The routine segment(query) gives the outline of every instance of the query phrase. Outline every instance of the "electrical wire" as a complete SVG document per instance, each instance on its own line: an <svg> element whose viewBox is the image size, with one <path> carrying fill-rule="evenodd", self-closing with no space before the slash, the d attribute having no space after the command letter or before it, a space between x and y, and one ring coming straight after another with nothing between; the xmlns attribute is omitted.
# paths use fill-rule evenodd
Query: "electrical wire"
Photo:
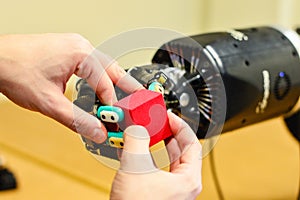
<svg viewBox="0 0 300 200"><path fill-rule="evenodd" d="M217 175L217 173L215 161L215 150L213 149L210 153L209 157L208 155L210 165L211 167L212 176L217 192L219 200L225 200L224 196L220 183L219 179Z"/></svg>
<svg viewBox="0 0 300 200"><path fill-rule="evenodd" d="M298 200L300 200L300 173L299 176L299 187ZM297 26L296 31L300 36L300 27L298 27ZM299 159L300 157L300 142L299 144ZM300 165L300 158L299 160L299 167Z"/></svg>
<svg viewBox="0 0 300 200"><path fill-rule="evenodd" d="M299 189L298 196L298 200L300 200L300 173L299 175ZM299 143L299 159L300 157L300 141ZM299 167L300 165L300 158L299 160ZM299 27L299 31L300 33L300 29Z"/></svg>

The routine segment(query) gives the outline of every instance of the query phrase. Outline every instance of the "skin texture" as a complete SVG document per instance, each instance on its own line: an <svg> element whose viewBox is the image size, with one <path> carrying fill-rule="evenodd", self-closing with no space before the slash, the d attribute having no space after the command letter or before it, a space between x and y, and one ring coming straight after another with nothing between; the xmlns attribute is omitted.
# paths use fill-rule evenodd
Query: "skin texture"
<svg viewBox="0 0 300 200"><path fill-rule="evenodd" d="M143 88L136 80L131 77L112 59L98 51L84 38L77 34L39 34L37 35L0 35L0 91L12 101L20 106L30 110L39 112L61 123L89 139L99 143L105 141L107 134L106 130L99 120L72 104L64 95L67 82L72 74L85 78L104 104L111 105L117 100L114 90L115 84L126 92L131 93ZM167 148L170 160L170 172L160 170L156 168L149 152L149 137L145 128L140 126L130 126L125 131L125 143L121 158L121 166L114 180L111 193L111 199L194 199L200 192L202 188L201 181L201 169L202 161L201 146L195 135L188 125L172 113L168 113L169 121L173 138L168 141Z"/></svg>
<svg viewBox="0 0 300 200"><path fill-rule="evenodd" d="M142 87L136 80L131 77L112 59L98 51L84 38L77 34L38 34L36 35L8 35L0 36L0 91L15 103L27 109L39 112L56 120L73 130L94 141L99 143L103 142L106 138L107 133L105 127L94 117L86 113L72 104L64 95L67 82L73 73L82 78L85 78L97 94L103 103L110 105L116 102L116 98L113 84L123 87L127 92L133 92Z"/></svg>

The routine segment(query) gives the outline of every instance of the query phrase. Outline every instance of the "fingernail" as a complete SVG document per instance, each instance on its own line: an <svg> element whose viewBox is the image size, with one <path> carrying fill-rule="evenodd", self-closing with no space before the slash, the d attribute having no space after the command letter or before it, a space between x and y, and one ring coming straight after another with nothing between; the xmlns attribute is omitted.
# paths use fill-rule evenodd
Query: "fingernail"
<svg viewBox="0 0 300 200"><path fill-rule="evenodd" d="M95 129L94 130L92 136L92 140L97 143L101 143L105 141L106 137L104 133L101 129L97 128Z"/></svg>
<svg viewBox="0 0 300 200"><path fill-rule="evenodd" d="M130 136L132 138L144 140L149 140L149 135L147 129L145 127L137 125L133 125L131 126L130 126L125 129L126 135L126 136Z"/></svg>
<svg viewBox="0 0 300 200"><path fill-rule="evenodd" d="M135 125L134 126L130 126L124 130L125 134L125 139L124 137L125 142L124 146L124 150L128 152L136 154L140 154L149 153L149 145L150 139L149 135L147 131L144 127Z"/></svg>

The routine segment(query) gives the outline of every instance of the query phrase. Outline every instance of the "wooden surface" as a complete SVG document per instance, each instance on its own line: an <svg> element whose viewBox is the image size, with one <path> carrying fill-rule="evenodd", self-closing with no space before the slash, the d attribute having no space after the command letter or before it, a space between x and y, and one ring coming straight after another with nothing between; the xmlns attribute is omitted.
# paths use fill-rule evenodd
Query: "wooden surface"
<svg viewBox="0 0 300 200"><path fill-rule="evenodd" d="M58 196L61 199L83 199L82 196L90 194L89 197L108 197L108 195L115 171L101 164L85 150L78 135L75 134L56 122L39 114L28 111L18 107L8 102L0 104L1 115L0 120L0 152L9 162L9 166L16 174L21 185L19 189L6 193L0 192L0 200L2 196L8 199L39 199L42 195L47 194L43 199L53 199Z"/></svg>
<svg viewBox="0 0 300 200"><path fill-rule="evenodd" d="M18 182L18 188L14 190L0 191L0 200L14 200L29 199L33 200L48 199L72 199L76 200L87 199L93 199L97 196L97 199L108 199L108 193L103 191L97 187L79 179L73 176L65 174L61 171L47 166L40 163L25 156L25 157L15 152L1 148L1 154L5 156L8 160L8 166L10 170L14 172Z"/></svg>

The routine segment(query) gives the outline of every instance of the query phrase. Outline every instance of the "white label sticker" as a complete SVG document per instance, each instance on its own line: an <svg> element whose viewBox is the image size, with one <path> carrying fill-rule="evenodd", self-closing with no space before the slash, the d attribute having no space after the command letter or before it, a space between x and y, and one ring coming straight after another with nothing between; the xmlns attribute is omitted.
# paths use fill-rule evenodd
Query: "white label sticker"
<svg viewBox="0 0 300 200"><path fill-rule="evenodd" d="M270 75L268 71L267 70L263 70L262 72L263 78L263 98L260 102L259 101L257 106L256 108L256 112L257 114L264 113L265 110L268 104L268 100L270 95Z"/></svg>
<svg viewBox="0 0 300 200"><path fill-rule="evenodd" d="M239 31L233 30L229 30L226 32L230 33L231 36L235 39L239 41L246 41L248 40L248 36L245 34Z"/></svg>

